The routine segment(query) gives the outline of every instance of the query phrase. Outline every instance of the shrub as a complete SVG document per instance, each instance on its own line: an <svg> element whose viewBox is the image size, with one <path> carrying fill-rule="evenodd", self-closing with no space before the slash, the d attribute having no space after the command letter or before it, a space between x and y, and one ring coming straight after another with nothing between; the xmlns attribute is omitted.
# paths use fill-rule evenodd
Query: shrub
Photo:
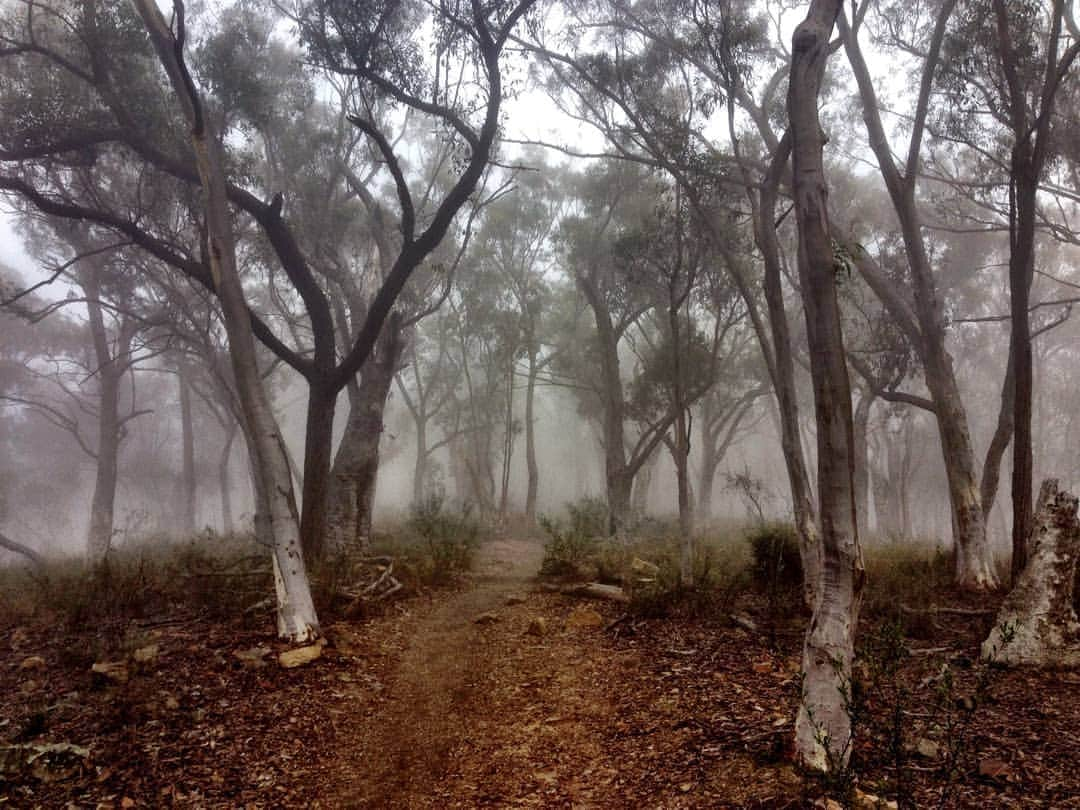
<svg viewBox="0 0 1080 810"><path fill-rule="evenodd" d="M273 591L267 553L249 536L225 536L203 533L182 544L156 537L115 547L101 566L90 567L80 558L53 559L37 569L5 569L0 575L0 588L6 593L7 611L22 615L48 613L72 630L90 629L105 624L148 618L178 608L221 616L241 614L244 608Z"/></svg>
<svg viewBox="0 0 1080 810"><path fill-rule="evenodd" d="M538 521L542 530L549 538L545 546L545 553L540 572L543 576L563 577L580 575L585 564L599 548L599 538L606 536L607 520L607 508L604 500L594 497L586 497L575 503L567 504L567 521L541 516Z"/></svg>
<svg viewBox="0 0 1080 810"><path fill-rule="evenodd" d="M415 563L419 564L422 572L421 579L427 584L435 585L444 584L459 574L471 570L482 529L467 508L458 515L445 510L442 496L435 495L415 507L406 525L409 532L419 539L427 555L428 560L422 560L413 555Z"/></svg>
<svg viewBox="0 0 1080 810"><path fill-rule="evenodd" d="M797 589L802 585L803 575L797 532L791 524L783 523L767 523L754 528L747 537L752 557L752 572L755 583L760 587L783 592Z"/></svg>

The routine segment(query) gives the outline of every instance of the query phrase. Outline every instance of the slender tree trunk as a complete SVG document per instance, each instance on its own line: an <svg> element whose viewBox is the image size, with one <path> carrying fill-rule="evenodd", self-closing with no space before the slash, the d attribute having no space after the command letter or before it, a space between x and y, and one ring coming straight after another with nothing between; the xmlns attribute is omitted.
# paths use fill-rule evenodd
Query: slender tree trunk
<svg viewBox="0 0 1080 810"><path fill-rule="evenodd" d="M797 394L794 371L794 357L783 295L781 266L776 230L776 202L780 178L791 150L791 136L787 133L777 147L761 190L760 207L755 236L765 264L764 291L767 303L775 366L773 381L781 430L781 446L789 481L796 530L799 538L801 562L804 573L804 603L813 609L820 578L821 548L810 484L802 444Z"/></svg>
<svg viewBox="0 0 1080 810"><path fill-rule="evenodd" d="M525 433L526 447L527 485L525 510L527 522L531 526L536 524L537 505L539 486L539 468L536 451L535 420L535 393L537 378L539 371L535 352L530 348L529 357L529 366L526 390L525 411Z"/></svg>
<svg viewBox="0 0 1080 810"><path fill-rule="evenodd" d="M803 694L795 729L796 754L807 767L830 772L845 767L852 747L852 728L848 702L844 696L851 694L854 639L864 577L857 529L853 479L854 445L851 398L836 290L833 250L829 230L823 160L824 139L817 108L831 34L842 0L812 0L808 14L793 34L788 106L793 148L793 186L798 232L798 261L809 344L817 426L818 472L822 551L821 581L803 652Z"/></svg>
<svg viewBox="0 0 1080 810"><path fill-rule="evenodd" d="M712 519L713 505L713 492L715 485L715 477L719 462L716 458L715 449L710 441L706 440L701 462L701 467L698 482L698 489L697 514L699 522L707 522Z"/></svg>
<svg viewBox="0 0 1080 810"><path fill-rule="evenodd" d="M995 430L987 450L982 474L980 490L984 520L989 526L989 515L994 506L1000 482L1001 462L1013 435L1014 419L1015 383L1014 364L1012 338L1010 334L1009 356L1002 388L999 412Z"/></svg>
<svg viewBox="0 0 1080 810"><path fill-rule="evenodd" d="M91 512L88 536L88 555L93 566L103 564L110 549L114 530L114 508L118 474L119 439L118 398L118 381L112 372L99 370L100 390L100 409L98 419L98 440L95 481L91 504Z"/></svg>
<svg viewBox="0 0 1080 810"><path fill-rule="evenodd" d="M625 407L618 355L618 337L606 308L589 283L583 283L582 288L593 312L597 330L597 337L601 368L603 435L603 445L605 460L605 477L609 516L608 530L611 535L620 535L628 528L631 515L631 493L633 474L628 470L624 440Z"/></svg>
<svg viewBox="0 0 1080 810"><path fill-rule="evenodd" d="M634 477L630 475L625 468L613 474L609 474L606 479L609 520L609 533L613 536L622 536L630 526L632 520L631 497Z"/></svg>
<svg viewBox="0 0 1080 810"><path fill-rule="evenodd" d="M853 419L854 439L854 487L857 519L859 527L868 527L869 468L867 431L873 396L863 391L856 406Z"/></svg>
<svg viewBox="0 0 1080 810"><path fill-rule="evenodd" d="M413 495L412 500L414 507L421 507L426 502L426 482L428 466L427 427L427 417L415 418L416 436L416 451L413 476Z"/></svg>
<svg viewBox="0 0 1080 810"><path fill-rule="evenodd" d="M81 278L87 300L87 311L99 387L99 395L95 481L92 499L87 541L88 559L93 566L103 565L110 549L114 530L114 513L118 474L118 461L121 436L119 401L122 371L117 364L125 359L130 347L131 333L125 320L121 322L115 350L111 350L100 299L100 288L97 268L93 267Z"/></svg>
<svg viewBox="0 0 1080 810"><path fill-rule="evenodd" d="M506 390L504 424L504 440L500 483L499 512L500 518L505 518L508 513L509 505L509 490L511 466L515 437L513 410L513 364L511 364L506 374Z"/></svg>
<svg viewBox="0 0 1080 810"><path fill-rule="evenodd" d="M196 526L196 490L197 486L195 464L194 433L190 386L187 380L185 367L181 362L177 376L180 400L182 452L182 499L180 519L181 533L186 537L193 536Z"/></svg>
<svg viewBox="0 0 1080 810"><path fill-rule="evenodd" d="M225 431L225 438L218 464L218 476L221 505L222 528L224 535L232 534L235 530L233 514L231 485L229 473L230 458L238 427L237 423L232 422Z"/></svg>
<svg viewBox="0 0 1080 810"><path fill-rule="evenodd" d="M294 642L307 642L319 637L320 631L307 577L301 545L299 518L284 442L259 372L251 323L236 262L236 254L220 144L212 131L182 54L183 43L178 43L171 27L152 0L134 1L191 129L191 141L205 198L205 214L211 271L222 308L238 396L250 437L253 475L259 479L256 488L265 504L268 521L267 532L272 538L279 636Z"/></svg>
<svg viewBox="0 0 1080 810"><path fill-rule="evenodd" d="M694 535L689 473L689 454L690 448L685 409L680 411L675 424L675 438L672 445L676 474L679 521L679 530L681 539L680 568L680 582L683 587L694 587L694 560L696 551Z"/></svg>
<svg viewBox="0 0 1080 810"><path fill-rule="evenodd" d="M955 580L959 586L975 590L993 589L998 584L987 534L968 423L950 358L941 339L928 348L924 362L924 371L927 384L935 403L938 428L942 446L953 520L956 554Z"/></svg>
<svg viewBox="0 0 1080 810"><path fill-rule="evenodd" d="M955 6L955 0L946 0L939 10L920 88L918 120L908 160L907 173L902 176L881 122L874 85L855 36L842 19L842 36L860 91L870 143L900 223L912 279L913 308L909 310L897 303L907 298L868 278L879 297L906 331L919 352L938 423L949 490L956 551L955 581L962 587L980 591L996 587L997 581L987 536L973 446L951 358L946 348L946 330L943 306L936 287L915 194L919 149L929 96L949 18Z"/></svg>
<svg viewBox="0 0 1080 810"><path fill-rule="evenodd" d="M659 451L654 451L644 462L634 477L631 496L631 508L635 522L648 515L650 493L655 470L660 458Z"/></svg>

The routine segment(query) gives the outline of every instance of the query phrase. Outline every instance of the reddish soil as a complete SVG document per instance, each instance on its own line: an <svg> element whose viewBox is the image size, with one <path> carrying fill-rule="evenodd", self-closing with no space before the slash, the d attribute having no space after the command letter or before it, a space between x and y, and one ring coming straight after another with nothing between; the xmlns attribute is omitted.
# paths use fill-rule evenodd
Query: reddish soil
<svg viewBox="0 0 1080 810"><path fill-rule="evenodd" d="M622 619L618 604L584 602L533 588L540 544L503 541L488 545L481 570L461 588L401 602L374 619L328 626L332 646L312 665L285 671L269 655L266 666L252 670L232 654L261 644L279 650L269 626L221 625L195 617L172 616L168 624L106 628L97 634L57 633L45 622L0 627L0 649L8 650L0 670L0 735L4 742L71 742L91 749L91 763L82 772L51 783L31 778L0 785L0 807L293 807L794 808L811 806L823 787L803 780L788 763L786 750L797 695L798 625L781 627L776 637L735 627L726 619ZM1080 680L1075 673L989 673L972 662L985 621L943 616L933 642L906 640L911 649L945 648L905 659L899 681L906 686L904 726L911 743L923 737L940 745L939 759L905 753L906 792L918 807L1079 807ZM882 795L894 772L885 728L896 699L867 674L870 719L854 757L861 789ZM129 638L129 647L157 643L159 657L121 685L96 684L89 671L105 632ZM935 709L947 692L929 679L947 659L957 680L946 697L958 706L977 697L975 711ZM537 617L548 623L544 636L526 632ZM44 658L44 667L19 668L32 655Z"/></svg>

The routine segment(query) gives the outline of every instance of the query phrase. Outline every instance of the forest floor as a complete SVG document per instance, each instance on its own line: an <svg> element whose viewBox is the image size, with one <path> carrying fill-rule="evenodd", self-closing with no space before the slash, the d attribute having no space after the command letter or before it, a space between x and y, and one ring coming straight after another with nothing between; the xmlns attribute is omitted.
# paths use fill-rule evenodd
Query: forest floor
<svg viewBox="0 0 1080 810"><path fill-rule="evenodd" d="M793 808L813 806L823 786L802 779L790 765L787 748L798 694L799 621L771 633L748 631L723 617L647 619L626 618L618 604L586 602L535 587L542 550L539 541L499 540L483 547L479 568L461 587L403 601L368 620L328 625L329 645L319 660L297 669L281 669L272 654L237 656L236 652L281 650L267 626L178 615L110 629L125 634L129 650L155 648L122 684L91 677L89 663L102 657L100 633L64 634L45 619L0 627L0 737L4 743L71 743L88 749L87 758L45 780L29 777L0 785L0 807L294 807ZM986 672L971 662L985 628L968 618L941 617L933 643L911 640L898 682L908 684L903 711L908 742L923 750L903 753L904 795L918 807L1080 807L1080 679L1073 673ZM854 755L861 789L887 796L886 782L894 777L887 731L868 726ZM933 712L942 658L951 661L948 700L974 708ZM869 703L878 720L888 720L892 706Z"/></svg>

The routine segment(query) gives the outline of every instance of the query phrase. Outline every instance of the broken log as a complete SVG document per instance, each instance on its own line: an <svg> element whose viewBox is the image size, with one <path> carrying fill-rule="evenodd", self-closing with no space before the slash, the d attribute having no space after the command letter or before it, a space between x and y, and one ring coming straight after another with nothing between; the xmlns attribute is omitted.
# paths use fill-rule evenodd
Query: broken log
<svg viewBox="0 0 1080 810"><path fill-rule="evenodd" d="M595 582L564 585L541 585L541 589L577 597L611 601L627 605L630 601L629 595L619 586Z"/></svg>
<svg viewBox="0 0 1080 810"><path fill-rule="evenodd" d="M39 567L44 564L44 560L41 555L29 547L10 538L2 533L0 533L0 547L24 556L34 564Z"/></svg>

